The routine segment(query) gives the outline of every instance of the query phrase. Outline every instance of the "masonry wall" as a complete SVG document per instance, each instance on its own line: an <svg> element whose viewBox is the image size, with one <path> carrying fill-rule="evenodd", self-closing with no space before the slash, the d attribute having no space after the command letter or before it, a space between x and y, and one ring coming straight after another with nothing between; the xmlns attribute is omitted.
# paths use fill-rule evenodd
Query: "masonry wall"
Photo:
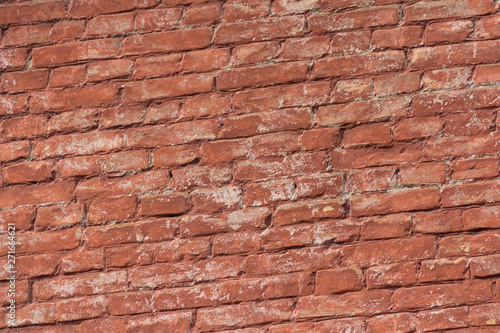
<svg viewBox="0 0 500 333"><path fill-rule="evenodd" d="M499 176L500 18L495 0L417 1L387 0L52 0L44 1L3 1L0 5L0 232L0 304L0 332L105 332L346 333L429 332L500 333L500 187ZM9 328L9 276L14 267L16 328ZM9 248L11 223L16 225L15 246Z"/></svg>

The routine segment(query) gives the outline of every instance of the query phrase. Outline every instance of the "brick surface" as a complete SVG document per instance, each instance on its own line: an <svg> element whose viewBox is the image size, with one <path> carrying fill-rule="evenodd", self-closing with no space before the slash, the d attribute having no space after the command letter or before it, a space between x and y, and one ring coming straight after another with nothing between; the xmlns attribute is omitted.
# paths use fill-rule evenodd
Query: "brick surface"
<svg viewBox="0 0 500 333"><path fill-rule="evenodd" d="M0 3L0 306L0 332L111 333L211 333L411 333L416 332L497 333L500 321L500 187L499 176L500 128L500 5L493 0L75 0L7 0ZM16 324L8 320L10 300L16 300ZM10 295L10 270L16 273L16 295ZM16 263L12 265L13 243Z"/></svg>

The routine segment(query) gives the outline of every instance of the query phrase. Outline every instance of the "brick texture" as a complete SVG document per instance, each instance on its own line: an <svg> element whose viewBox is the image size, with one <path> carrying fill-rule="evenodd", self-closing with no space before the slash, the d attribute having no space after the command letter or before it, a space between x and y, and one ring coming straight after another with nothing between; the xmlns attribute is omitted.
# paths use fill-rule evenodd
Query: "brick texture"
<svg viewBox="0 0 500 333"><path fill-rule="evenodd" d="M0 333L328 333L500 333L500 5L498 0L0 0L0 292ZM9 295L9 228L15 224L16 295ZM16 320L10 318L10 302L15 300Z"/></svg>

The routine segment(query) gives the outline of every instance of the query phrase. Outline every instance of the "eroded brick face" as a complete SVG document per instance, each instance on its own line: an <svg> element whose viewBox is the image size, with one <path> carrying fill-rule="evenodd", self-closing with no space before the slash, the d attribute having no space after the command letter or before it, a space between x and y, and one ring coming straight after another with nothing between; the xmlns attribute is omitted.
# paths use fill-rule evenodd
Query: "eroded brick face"
<svg viewBox="0 0 500 333"><path fill-rule="evenodd" d="M500 333L500 192L499 169L500 139L500 8L496 0L32 0L0 1L0 268L0 332L111 333L422 333ZM16 225L16 296L9 296L8 225ZM7 315L11 299L17 304L15 328Z"/></svg>

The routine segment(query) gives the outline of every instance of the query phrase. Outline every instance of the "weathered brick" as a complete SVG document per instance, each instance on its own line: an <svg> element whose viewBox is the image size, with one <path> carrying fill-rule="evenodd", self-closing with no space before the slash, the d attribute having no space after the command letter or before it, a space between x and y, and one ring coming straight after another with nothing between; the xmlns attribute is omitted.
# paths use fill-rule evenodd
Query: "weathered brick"
<svg viewBox="0 0 500 333"><path fill-rule="evenodd" d="M105 14L124 11L128 11L137 8L146 8L151 7L157 4L159 0L133 1L120 0L116 0L105 4L99 4L92 1L80 1L72 3L69 9L69 14L73 17L89 17L101 14Z"/></svg>
<svg viewBox="0 0 500 333"><path fill-rule="evenodd" d="M134 13L123 13L125 14L106 15L98 16L88 21L86 31L87 35L102 35L121 34L133 31Z"/></svg>
<svg viewBox="0 0 500 333"><path fill-rule="evenodd" d="M405 7L404 20L406 22L416 22L424 20L431 20L461 17L467 17L491 13L494 9L494 2L490 0L459 0L457 1L441 0L439 1L427 1L413 4Z"/></svg>
<svg viewBox="0 0 500 333"><path fill-rule="evenodd" d="M66 3L63 1L59 1L46 1L38 3L25 2L19 3L10 3L0 6L0 21L2 26L6 25L24 23L29 23L43 21L50 21L56 19L62 19L65 15L65 9Z"/></svg>
<svg viewBox="0 0 500 333"><path fill-rule="evenodd" d="M453 43L457 43L465 40L472 34L474 29L472 21L464 20L456 21L439 22L430 24L426 27L425 34L425 44L430 45L444 42Z"/></svg>

